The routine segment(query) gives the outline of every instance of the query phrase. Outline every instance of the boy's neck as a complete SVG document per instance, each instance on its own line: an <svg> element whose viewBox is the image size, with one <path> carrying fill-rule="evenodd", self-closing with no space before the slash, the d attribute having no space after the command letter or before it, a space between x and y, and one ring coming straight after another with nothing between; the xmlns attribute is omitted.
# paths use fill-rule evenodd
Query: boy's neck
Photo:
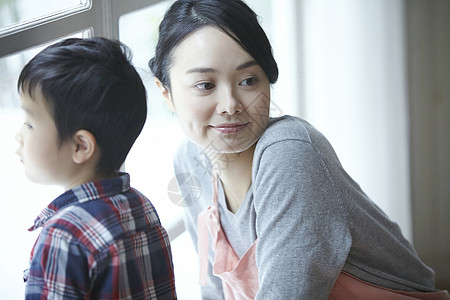
<svg viewBox="0 0 450 300"><path fill-rule="evenodd" d="M91 182L107 179L114 178L118 176L118 174L116 173L112 173L106 174L92 174L88 175L88 174L85 175L79 174L79 177L74 177L65 187L64 185L64 190L67 191L72 189L78 186Z"/></svg>

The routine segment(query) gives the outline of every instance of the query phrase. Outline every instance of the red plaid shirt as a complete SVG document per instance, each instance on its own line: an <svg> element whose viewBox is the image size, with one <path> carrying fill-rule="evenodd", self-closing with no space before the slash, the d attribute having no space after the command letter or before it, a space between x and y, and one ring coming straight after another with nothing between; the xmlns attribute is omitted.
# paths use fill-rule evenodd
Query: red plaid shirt
<svg viewBox="0 0 450 300"><path fill-rule="evenodd" d="M160 223L156 210L148 199L137 191L131 188L129 174L121 173L120 177L88 183L67 191L56 199L41 212L30 231L42 227L42 230L32 250L29 269L24 277L26 281L26 299L176 299L171 249L167 233Z"/></svg>

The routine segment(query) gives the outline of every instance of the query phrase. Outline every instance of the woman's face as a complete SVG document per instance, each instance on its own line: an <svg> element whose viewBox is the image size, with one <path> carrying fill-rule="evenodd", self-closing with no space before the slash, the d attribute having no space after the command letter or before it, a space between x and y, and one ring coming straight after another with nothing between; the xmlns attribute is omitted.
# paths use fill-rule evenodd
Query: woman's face
<svg viewBox="0 0 450 300"><path fill-rule="evenodd" d="M176 47L172 54L172 65L169 71L171 90L166 92L163 88L163 94L170 102L177 116L183 131L192 142L216 152L225 153L240 153L251 147L260 137L266 128L268 121L270 98L270 86L267 77L262 69L250 55L230 37L222 31L213 27L204 27L191 34Z"/></svg>

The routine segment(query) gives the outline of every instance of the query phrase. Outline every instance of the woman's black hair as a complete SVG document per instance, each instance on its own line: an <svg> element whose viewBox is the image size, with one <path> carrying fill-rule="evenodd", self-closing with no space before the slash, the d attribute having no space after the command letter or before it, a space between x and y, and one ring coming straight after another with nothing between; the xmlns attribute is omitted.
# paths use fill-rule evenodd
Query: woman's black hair
<svg viewBox="0 0 450 300"><path fill-rule="evenodd" d="M170 84L169 71L172 61L172 53L175 47L191 33L205 26L213 26L222 30L237 42L245 50L253 57L266 74L270 83L275 83L278 77L278 68L272 53L272 49L269 41L264 31L258 22L256 13L240 0L179 0L174 2L165 15L159 27L159 37L154 57L149 62L149 66L155 77L159 79L166 88L170 89Z"/></svg>

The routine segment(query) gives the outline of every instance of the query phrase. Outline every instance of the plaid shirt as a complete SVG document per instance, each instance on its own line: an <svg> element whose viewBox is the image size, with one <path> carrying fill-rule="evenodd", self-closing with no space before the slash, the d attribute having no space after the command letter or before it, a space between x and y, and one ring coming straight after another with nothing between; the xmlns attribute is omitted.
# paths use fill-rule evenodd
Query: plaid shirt
<svg viewBox="0 0 450 300"><path fill-rule="evenodd" d="M123 172L120 177L87 183L66 192L57 198L43 210L29 230L42 229L32 250L29 270L25 271L26 291L26 299L176 299L175 286L170 244L167 233L160 223L156 210L148 199L137 191L131 188L129 175Z"/></svg>

